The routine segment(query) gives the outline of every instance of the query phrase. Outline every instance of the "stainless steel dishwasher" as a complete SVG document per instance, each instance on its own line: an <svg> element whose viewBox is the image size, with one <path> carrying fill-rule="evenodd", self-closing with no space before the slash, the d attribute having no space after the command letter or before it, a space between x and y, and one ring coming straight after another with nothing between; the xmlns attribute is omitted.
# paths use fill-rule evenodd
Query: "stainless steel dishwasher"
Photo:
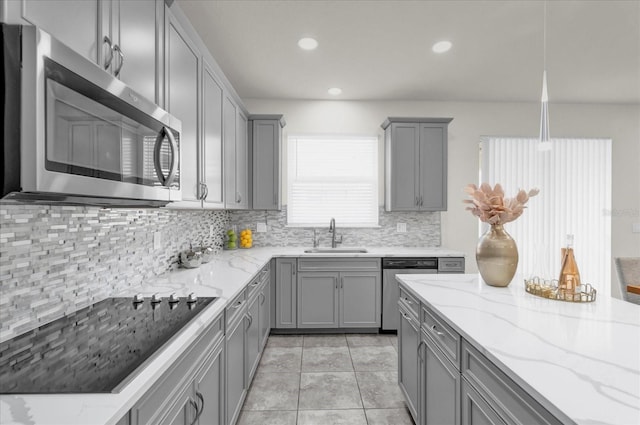
<svg viewBox="0 0 640 425"><path fill-rule="evenodd" d="M382 331L397 331L400 319L398 307L399 291L398 283L394 277L398 274L424 274L447 273L464 273L464 269L465 265L463 257L446 257L440 258L430 257L426 258L422 257L406 258L393 257L382 259L382 269L383 273L382 288Z"/></svg>
<svg viewBox="0 0 640 425"><path fill-rule="evenodd" d="M400 318L398 307L399 291L398 283L394 277L398 274L434 274L438 272L438 258L383 258L382 263L383 278L382 283L382 331L397 331Z"/></svg>

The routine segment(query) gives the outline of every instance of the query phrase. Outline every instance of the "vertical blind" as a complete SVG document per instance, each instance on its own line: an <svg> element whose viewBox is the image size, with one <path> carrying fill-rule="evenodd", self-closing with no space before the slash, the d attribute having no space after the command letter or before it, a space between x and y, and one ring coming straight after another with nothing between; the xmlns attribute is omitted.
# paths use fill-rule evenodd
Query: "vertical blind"
<svg viewBox="0 0 640 425"><path fill-rule="evenodd" d="M520 218L506 225L505 229L516 241L520 257L518 271L526 277L535 276L558 279L561 263L561 248L566 245L566 234L574 234L574 251L583 283L590 283L602 293L610 293L611 265L611 139L554 139L552 151L545 152L537 151L538 139L486 137L481 140L481 181L492 184L499 183L504 187L507 197L513 196L519 188L527 190L537 186L541 193L528 201L528 207Z"/></svg>
<svg viewBox="0 0 640 425"><path fill-rule="evenodd" d="M288 202L287 213L288 225L297 226L327 226L330 219L335 218L339 226L359 227L378 226L378 141L376 137L332 136L288 136Z"/></svg>

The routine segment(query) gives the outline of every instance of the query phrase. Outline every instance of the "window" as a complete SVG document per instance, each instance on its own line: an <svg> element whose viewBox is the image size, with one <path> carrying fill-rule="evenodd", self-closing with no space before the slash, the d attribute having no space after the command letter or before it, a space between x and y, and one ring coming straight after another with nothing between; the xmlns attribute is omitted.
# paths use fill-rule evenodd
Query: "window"
<svg viewBox="0 0 640 425"><path fill-rule="evenodd" d="M566 235L570 233L575 235L574 248L582 282L591 284L602 293L610 293L611 266L611 139L554 139L552 151L539 153L536 139L487 137L483 139L481 145L481 180L492 184L501 183L510 198L519 188L528 189L538 187L541 193L530 200L523 215L504 227L517 243L520 259L517 271L526 277L536 275L547 279L558 277L561 265L561 247L566 246Z"/></svg>
<svg viewBox="0 0 640 425"><path fill-rule="evenodd" d="M348 227L378 227L378 137L364 137L320 135L318 136L288 136L288 198L287 217L289 226L327 226L331 218L335 218L339 226Z"/></svg>

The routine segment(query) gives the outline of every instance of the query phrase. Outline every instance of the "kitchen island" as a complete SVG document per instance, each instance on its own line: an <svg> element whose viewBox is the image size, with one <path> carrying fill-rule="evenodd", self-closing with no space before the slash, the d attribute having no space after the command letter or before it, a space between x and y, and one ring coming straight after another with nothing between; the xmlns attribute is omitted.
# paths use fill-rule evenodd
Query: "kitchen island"
<svg viewBox="0 0 640 425"><path fill-rule="evenodd" d="M640 307L600 293L594 303L578 304L555 301L536 297L525 292L523 279L516 277L507 288L487 287L476 274L460 275L398 275L400 283L423 307L460 336L462 341L450 358L460 361L462 388L471 381L469 371L478 366L471 363L482 356L494 365L487 366L499 370L494 376L505 375L528 396L554 417L549 423L606 424L640 424ZM432 334L442 336L445 331L438 326ZM461 402L463 423L465 419L464 398Z"/></svg>
<svg viewBox="0 0 640 425"><path fill-rule="evenodd" d="M461 257L461 252L436 247L414 248L388 247L367 247L367 253L328 254L307 254L304 247L266 247L222 252L212 261L196 269L180 269L165 274L140 285L135 285L114 296L132 296L139 294L148 297L154 294L165 297L174 293L184 298L193 292L200 297L219 297L135 372L117 392L96 394L30 394L0 395L0 424L61 425L99 425L116 424L157 382L214 321L218 320L232 301L239 295L261 269L276 257L390 257L394 256L411 257Z"/></svg>

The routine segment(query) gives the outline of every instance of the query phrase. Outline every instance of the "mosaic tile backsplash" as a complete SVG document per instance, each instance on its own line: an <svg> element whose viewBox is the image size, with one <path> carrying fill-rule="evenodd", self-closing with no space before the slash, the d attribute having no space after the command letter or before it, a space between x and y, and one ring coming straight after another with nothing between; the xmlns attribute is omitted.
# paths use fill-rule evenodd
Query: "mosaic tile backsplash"
<svg viewBox="0 0 640 425"><path fill-rule="evenodd" d="M2 204L0 208L0 343L55 319L113 295L127 287L135 285L178 267L178 254L192 243L214 246L218 250L222 249L223 231L228 223L228 213L224 211L193 211L157 209L108 209L93 207ZM162 249L153 249L154 232L161 232ZM213 226L213 237L210 231Z"/></svg>
<svg viewBox="0 0 640 425"><path fill-rule="evenodd" d="M433 247L441 245L440 219L440 212L386 212L382 206L379 212L380 228L343 228L338 220L337 225L339 235L343 235L343 246L392 246L415 247ZM253 230L253 246L300 246L311 247L313 243L313 228L286 227L286 205L281 211L236 211L230 212L230 223L236 225L240 228L249 228ZM315 228L318 233L321 246L331 246L331 235L328 231L329 220L325 226ZM267 222L267 233L257 233L255 230L258 222ZM397 223L406 223L407 233L397 233Z"/></svg>

